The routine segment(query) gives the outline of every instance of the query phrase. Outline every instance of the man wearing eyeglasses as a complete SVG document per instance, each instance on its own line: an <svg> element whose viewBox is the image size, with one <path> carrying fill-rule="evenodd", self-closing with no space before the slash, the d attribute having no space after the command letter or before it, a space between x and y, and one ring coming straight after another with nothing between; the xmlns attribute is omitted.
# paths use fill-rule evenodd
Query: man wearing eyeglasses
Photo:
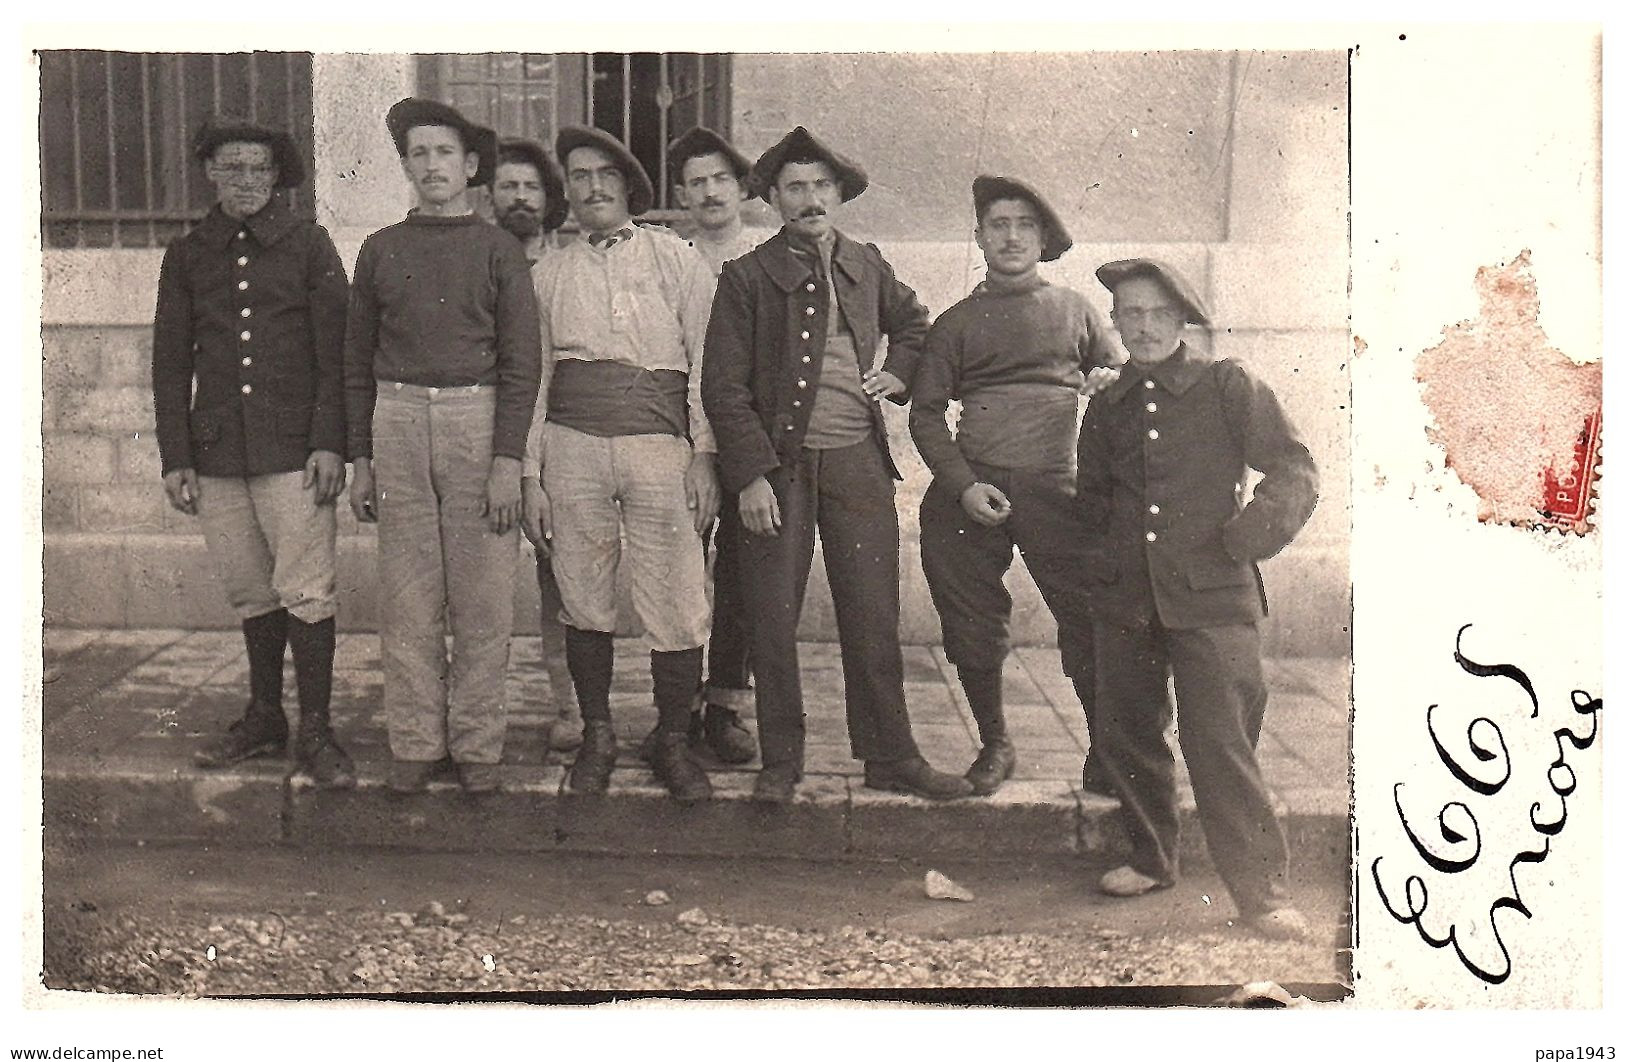
<svg viewBox="0 0 1625 1062"><path fill-rule="evenodd" d="M1174 683L1179 738L1209 852L1245 923L1267 938L1303 937L1307 923L1288 901L1286 842L1261 776L1256 751L1266 700L1258 626L1267 609L1257 562L1281 551L1304 526L1317 500L1317 466L1269 387L1237 362L1202 355L1181 340L1187 325L1208 326L1211 319L1193 288L1171 266L1146 258L1102 265L1096 275L1113 294L1112 315L1131 358L1118 380L1090 401L1080 435L1078 494L1089 564L1099 696L1095 720L1102 767L1119 795L1132 849L1131 861L1104 874L1099 888L1116 897L1136 896L1174 884L1179 846L1173 755L1165 734L1170 674ZM1247 469L1262 473L1250 501L1242 503Z"/></svg>
<svg viewBox="0 0 1625 1062"><path fill-rule="evenodd" d="M194 146L218 202L191 232L169 245L162 262L154 324L153 388L164 489L173 508L199 518L208 549L244 630L251 696L243 717L195 754L200 767L222 767L253 757L284 754L289 734L282 703L284 656L292 646L300 713L294 756L296 770L324 788L354 785L354 766L331 732L329 709L334 652L336 500L345 483L346 422L342 391L347 279L326 229L292 210L282 193L303 181L302 160L286 132L217 118L202 129Z"/></svg>

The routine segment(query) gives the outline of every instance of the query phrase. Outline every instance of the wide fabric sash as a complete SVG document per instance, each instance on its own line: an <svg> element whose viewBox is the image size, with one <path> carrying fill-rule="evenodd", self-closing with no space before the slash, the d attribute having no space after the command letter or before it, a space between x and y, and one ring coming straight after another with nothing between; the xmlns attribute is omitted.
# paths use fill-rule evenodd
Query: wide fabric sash
<svg viewBox="0 0 1625 1062"><path fill-rule="evenodd" d="M548 393L547 420L593 436L608 437L627 435L664 434L686 437L688 433L687 399L688 378L685 372L667 369L648 369L616 361L561 358L556 362Z"/></svg>

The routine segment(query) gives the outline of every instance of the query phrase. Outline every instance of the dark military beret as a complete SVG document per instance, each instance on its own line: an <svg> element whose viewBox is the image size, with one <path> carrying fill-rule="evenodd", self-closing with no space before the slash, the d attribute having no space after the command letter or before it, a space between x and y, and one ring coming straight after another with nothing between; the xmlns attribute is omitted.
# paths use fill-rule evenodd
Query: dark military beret
<svg viewBox="0 0 1625 1062"><path fill-rule="evenodd" d="M443 126L457 129L466 151L476 152L479 158L477 171L469 181L470 186L488 185L493 178L497 161L497 136L493 129L471 122L450 106L439 101L421 98L406 98L392 106L386 116L386 124L399 154L404 158L406 154L407 133L413 128L421 126Z"/></svg>
<svg viewBox="0 0 1625 1062"><path fill-rule="evenodd" d="M653 207L655 195L652 182L642 164L622 142L599 128L581 126L566 126L559 131L555 144L555 152L561 163L567 167L569 153L576 148L585 147L597 148L611 158L621 170L627 184L629 213L634 216L641 215Z"/></svg>
<svg viewBox="0 0 1625 1062"><path fill-rule="evenodd" d="M789 162L810 159L822 160L831 168L840 183L843 202L853 199L866 189L868 182L867 175L857 163L828 147L802 126L798 126L758 158L751 171L750 180L754 191L764 199L775 183L780 170Z"/></svg>
<svg viewBox="0 0 1625 1062"><path fill-rule="evenodd" d="M1097 269L1096 276L1104 286L1113 291L1123 281L1136 276L1148 276L1159 282L1164 289L1186 308L1186 323L1204 326L1211 326L1211 319L1195 289L1172 267L1158 260L1149 258L1137 258L1106 263Z"/></svg>
<svg viewBox="0 0 1625 1062"><path fill-rule="evenodd" d="M748 181L751 169L751 162L721 135L704 126L695 126L673 141L668 148L668 159L675 183L682 183L683 168L689 159L715 153L721 154L728 162L738 180L745 189L746 198L755 197L756 191Z"/></svg>
<svg viewBox="0 0 1625 1062"><path fill-rule="evenodd" d="M271 149L273 162L278 170L274 186L280 188L300 186L305 177L304 161L290 134L263 126L227 117L214 116L199 130L194 140L194 154L200 161L208 162L221 145L234 142L265 144Z"/></svg>
<svg viewBox="0 0 1625 1062"><path fill-rule="evenodd" d="M973 201L978 223L989 204L997 200L1016 199L1030 203L1039 214L1045 229L1045 238L1039 261L1055 261L1071 248L1072 240L1057 214L1037 191L1020 181L1006 177L983 175L975 178L972 187Z"/></svg>

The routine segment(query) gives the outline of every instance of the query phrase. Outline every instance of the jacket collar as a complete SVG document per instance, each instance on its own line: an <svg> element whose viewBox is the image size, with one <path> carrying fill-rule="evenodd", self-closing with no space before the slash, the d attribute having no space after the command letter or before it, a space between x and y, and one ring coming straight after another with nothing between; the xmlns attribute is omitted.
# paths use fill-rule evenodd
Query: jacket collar
<svg viewBox="0 0 1625 1062"><path fill-rule="evenodd" d="M1119 379L1102 393L1109 401L1116 403L1148 378L1178 397L1183 394L1199 379L1209 360L1193 352L1183 341L1171 356L1158 364L1149 367L1135 364L1132 360L1123 366Z"/></svg>
<svg viewBox="0 0 1625 1062"><path fill-rule="evenodd" d="M216 203L196 229L208 241L228 247L240 229L246 227L260 245L272 245L288 233L298 222L281 194L273 194L267 205L255 214L242 221L229 218Z"/></svg>
<svg viewBox="0 0 1625 1062"><path fill-rule="evenodd" d="M788 236L782 229L757 248L765 271L782 290L788 292L804 283L814 272L811 259L792 250ZM864 274L864 264L857 245L837 231L831 258L834 268L839 270L853 284L859 283Z"/></svg>

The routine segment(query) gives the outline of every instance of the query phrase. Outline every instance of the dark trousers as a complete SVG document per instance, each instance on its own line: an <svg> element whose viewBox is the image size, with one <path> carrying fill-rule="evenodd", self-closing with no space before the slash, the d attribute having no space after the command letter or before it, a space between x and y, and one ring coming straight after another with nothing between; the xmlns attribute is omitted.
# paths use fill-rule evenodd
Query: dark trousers
<svg viewBox="0 0 1625 1062"><path fill-rule="evenodd" d="M1095 627L1098 676L1096 718L1102 767L1121 798L1123 816L1133 849L1132 866L1141 873L1169 883L1177 876L1178 829L1173 753L1164 734L1169 716L1167 680L1172 673L1178 716L1178 735L1210 855L1245 920L1287 904L1288 859L1285 839L1264 785L1255 750L1267 698L1262 672L1259 633L1255 624L1173 630L1153 619L1147 628L1127 628L1104 622Z"/></svg>
<svg viewBox="0 0 1625 1062"><path fill-rule="evenodd" d="M983 670L1000 668L1009 650L1012 600L1004 582L1017 547L1056 623L1063 670L1073 681L1093 734L1094 662L1092 619L1086 603L1086 574L1073 486L1068 476L971 465L979 480L998 487L1011 502L1011 515L999 526L987 527L971 519L954 494L934 481L921 503L921 564L942 625L945 655L956 667Z"/></svg>
<svg viewBox="0 0 1625 1062"><path fill-rule="evenodd" d="M742 540L746 534L737 510L737 495L724 494L712 541L713 614L711 635L707 650L706 694L708 702L738 709L744 705L725 702L727 691L737 691L741 697L751 686L750 643L741 561Z"/></svg>
<svg viewBox="0 0 1625 1062"><path fill-rule="evenodd" d="M859 444L834 450L804 450L796 463L769 472L783 523L777 536L743 534L741 551L756 689L757 718L763 766L803 764L804 714L796 635L816 537L822 541L825 565L833 597L845 685L847 724L854 757L881 762L917 757L904 698L902 657L899 641L899 532L894 483L873 437Z"/></svg>

